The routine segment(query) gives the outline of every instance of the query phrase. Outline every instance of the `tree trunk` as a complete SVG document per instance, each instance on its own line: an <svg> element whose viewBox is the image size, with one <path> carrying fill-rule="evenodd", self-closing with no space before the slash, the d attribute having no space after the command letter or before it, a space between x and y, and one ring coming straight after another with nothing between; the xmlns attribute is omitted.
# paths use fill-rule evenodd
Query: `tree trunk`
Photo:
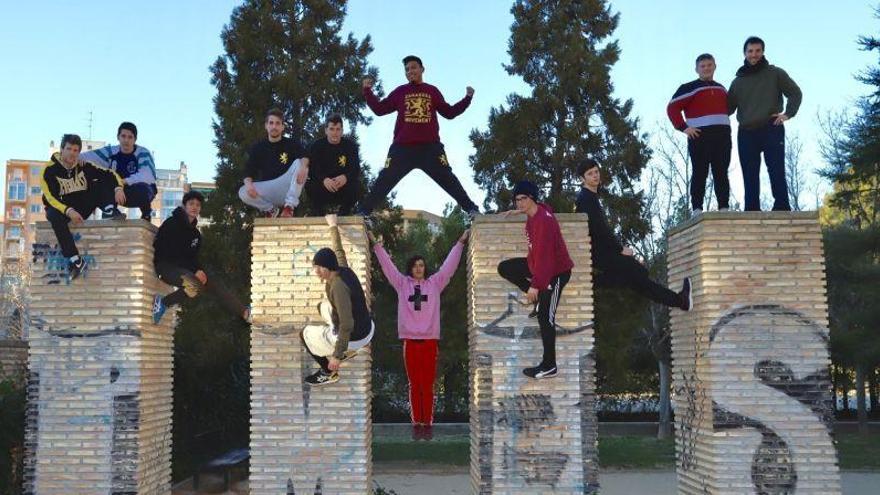
<svg viewBox="0 0 880 495"><path fill-rule="evenodd" d="M831 369L832 391L833 392L832 397L832 410L836 417L840 410L838 407L838 399L837 401L838 394L841 388L840 383L840 375L838 367L832 365Z"/></svg>
<svg viewBox="0 0 880 495"><path fill-rule="evenodd" d="M842 368L840 376L841 376L841 386L843 394L842 397L842 405L844 414L848 415L850 410L849 405L849 398L848 394L849 388L849 381L848 374L846 368Z"/></svg>
<svg viewBox="0 0 880 495"><path fill-rule="evenodd" d="M878 397L878 393L880 393L880 384L878 381L877 370L871 370L868 374L868 382L870 398L869 401L871 416L875 419L879 417L877 412L880 412L880 397Z"/></svg>
<svg viewBox="0 0 880 495"><path fill-rule="evenodd" d="M670 394L672 374L671 369L671 363L664 359L658 359L659 377L659 416L657 438L662 440L668 438L672 435L671 406Z"/></svg>
<svg viewBox="0 0 880 495"><path fill-rule="evenodd" d="M855 383L857 395L857 411L858 427L859 433L864 435L868 433L865 386L866 374L862 365L856 367L856 376Z"/></svg>

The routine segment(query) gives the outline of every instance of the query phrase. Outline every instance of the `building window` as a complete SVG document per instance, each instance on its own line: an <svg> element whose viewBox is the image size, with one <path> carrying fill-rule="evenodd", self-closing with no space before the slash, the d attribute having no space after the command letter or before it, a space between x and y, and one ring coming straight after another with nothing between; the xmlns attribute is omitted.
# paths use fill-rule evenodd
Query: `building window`
<svg viewBox="0 0 880 495"><path fill-rule="evenodd" d="M9 199L12 200L24 201L26 197L26 184L18 179L14 179L9 185L8 190Z"/></svg>
<svg viewBox="0 0 880 495"><path fill-rule="evenodd" d="M37 204L34 204L30 205L30 212L33 213L37 214L42 212L42 205Z"/></svg>
<svg viewBox="0 0 880 495"><path fill-rule="evenodd" d="M40 186L32 186L31 189L31 195L36 195L41 194L41 190Z"/></svg>
<svg viewBox="0 0 880 495"><path fill-rule="evenodd" d="M19 239L21 236L21 227L17 226L11 226L6 229L7 235L7 239Z"/></svg>
<svg viewBox="0 0 880 495"><path fill-rule="evenodd" d="M40 175L42 171L42 167L38 166L33 166L35 167L31 167L31 175L35 176L39 176Z"/></svg>
<svg viewBox="0 0 880 495"><path fill-rule="evenodd" d="M10 210L10 218L14 220L21 220L23 216L24 211L22 208L18 207L12 207Z"/></svg>

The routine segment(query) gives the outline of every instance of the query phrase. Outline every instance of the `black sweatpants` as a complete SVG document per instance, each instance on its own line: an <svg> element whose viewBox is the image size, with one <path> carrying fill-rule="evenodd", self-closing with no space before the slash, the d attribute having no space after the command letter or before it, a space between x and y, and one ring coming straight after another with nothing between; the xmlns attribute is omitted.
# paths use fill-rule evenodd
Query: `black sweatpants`
<svg viewBox="0 0 880 495"><path fill-rule="evenodd" d="M115 188L118 183L102 176L97 180L89 180L89 189L78 193L73 198L65 198L66 205L79 213L86 220L97 208L104 210L111 208L115 205ZM70 258L79 254L72 234L69 227L70 219L67 215L51 206L45 205L46 216L55 234L64 258Z"/></svg>
<svg viewBox="0 0 880 495"><path fill-rule="evenodd" d="M678 293L658 284L650 279L648 271L644 266L631 256L627 256L620 254L607 259L595 261L596 274L595 281L595 286L599 288L629 288L641 295L653 301L669 307L680 307L682 302L681 298Z"/></svg>
<svg viewBox="0 0 880 495"><path fill-rule="evenodd" d="M543 347L542 366L556 367L555 342L556 338L555 319L556 311L564 288L571 276L571 270L555 275L551 281L549 288L539 290L537 316L540 328ZM527 257L503 260L498 266L498 272L502 277L518 287L522 292L529 292L532 276L528 268Z"/></svg>
<svg viewBox="0 0 880 495"><path fill-rule="evenodd" d="M731 158L732 143L731 138L731 131L729 126L709 126L701 129L700 137L688 140L688 149L691 159L693 172L690 188L692 209L704 209L704 198L706 181L711 168L714 184L714 189L719 208L729 208L730 186L728 176L728 170Z"/></svg>
<svg viewBox="0 0 880 495"><path fill-rule="evenodd" d="M385 167L379 173L373 188L361 204L359 212L363 214L370 214L378 203L386 198L399 181L414 169L421 169L458 203L465 212L477 209L477 205L471 200L458 179L453 173L448 161L443 143L434 143L406 146L392 143L387 157Z"/></svg>
<svg viewBox="0 0 880 495"><path fill-rule="evenodd" d="M310 180L305 183L305 188L313 209L312 215L317 216L323 216L328 212L328 208L332 206L338 206L338 215L343 216L350 215L358 199L360 188L360 183L356 180L347 182L345 186L336 192L328 191L324 186L321 180Z"/></svg>
<svg viewBox="0 0 880 495"><path fill-rule="evenodd" d="M151 203L157 193L157 187L153 184L137 183L124 186L123 191L126 197L126 202L125 206L128 208L139 208L141 212L141 219L150 220L152 211Z"/></svg>
<svg viewBox="0 0 880 495"><path fill-rule="evenodd" d="M166 262L156 262L156 272L162 281L179 289L163 297L163 303L167 308L180 304L189 297L193 298L205 292L211 292L219 298L226 309L235 316L242 317L246 308L235 294L224 285L214 274L206 273L208 278L207 284L202 284L195 276L194 271Z"/></svg>

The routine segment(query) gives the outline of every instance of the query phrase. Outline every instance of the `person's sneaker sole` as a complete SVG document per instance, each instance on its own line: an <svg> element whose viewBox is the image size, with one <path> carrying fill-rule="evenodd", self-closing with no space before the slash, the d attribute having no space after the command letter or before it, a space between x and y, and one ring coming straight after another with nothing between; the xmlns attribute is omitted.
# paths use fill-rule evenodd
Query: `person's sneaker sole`
<svg viewBox="0 0 880 495"><path fill-rule="evenodd" d="M309 385L318 387L335 383L339 381L339 378L337 374L336 376L325 381L313 383L311 382L306 382L310 384Z"/></svg>

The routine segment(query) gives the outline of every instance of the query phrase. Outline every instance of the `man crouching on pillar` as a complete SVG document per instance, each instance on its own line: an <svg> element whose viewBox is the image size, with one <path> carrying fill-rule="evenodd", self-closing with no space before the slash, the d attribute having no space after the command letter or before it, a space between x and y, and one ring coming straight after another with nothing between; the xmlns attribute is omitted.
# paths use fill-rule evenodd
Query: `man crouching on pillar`
<svg viewBox="0 0 880 495"><path fill-rule="evenodd" d="M326 301L319 303L319 311L326 324L305 326L301 338L306 349L319 365L321 369L305 378L306 383L317 386L334 383L339 380L338 372L341 362L351 358L362 348L370 343L374 332L374 324L366 302L366 298L357 275L348 267L346 256L342 246L336 215L330 214L325 217L330 228L333 248L322 248L314 255L313 264L315 273L325 284Z"/></svg>

